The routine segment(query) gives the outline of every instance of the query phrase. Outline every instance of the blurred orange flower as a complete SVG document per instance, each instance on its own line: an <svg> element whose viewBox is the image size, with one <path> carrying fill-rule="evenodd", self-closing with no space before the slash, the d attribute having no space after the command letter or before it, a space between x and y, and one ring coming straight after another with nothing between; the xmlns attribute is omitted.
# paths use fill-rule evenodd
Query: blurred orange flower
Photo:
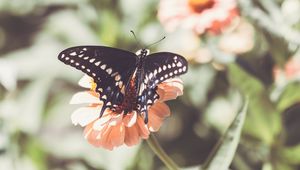
<svg viewBox="0 0 300 170"><path fill-rule="evenodd" d="M102 105L99 99L99 94L94 91L95 84L90 76L85 76L79 81L79 85L86 88L90 88L92 90L75 93L70 102L72 104L81 104L88 103L89 105L85 107L82 107L74 111L71 117L73 124L77 125L78 124L84 127L84 135L89 143L97 147L102 147L111 150L116 147L126 144L128 147L139 143L140 138L145 139L149 137L150 132L154 132L158 131L162 124L164 119L170 115L170 109L163 101L174 99L183 94L183 88L182 81L178 78L169 79L159 84L157 90L160 97L158 101L153 104L149 109L149 120L147 124L145 124L142 115L134 111L124 114L123 113L119 114L108 109L107 108L103 115L100 119L99 115Z"/></svg>
<svg viewBox="0 0 300 170"><path fill-rule="evenodd" d="M208 31L214 33L218 33L234 19L238 16L238 12L236 2L235 0L161 0L160 3L158 13L158 17L161 22L165 27L167 31L172 31L176 28L180 26L184 28L192 29L194 31L198 34L202 34Z"/></svg>

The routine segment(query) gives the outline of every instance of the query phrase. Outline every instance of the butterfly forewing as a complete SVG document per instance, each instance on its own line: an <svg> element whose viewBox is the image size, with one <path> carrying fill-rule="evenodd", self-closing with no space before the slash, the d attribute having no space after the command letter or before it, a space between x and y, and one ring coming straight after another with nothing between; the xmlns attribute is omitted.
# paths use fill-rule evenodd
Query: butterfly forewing
<svg viewBox="0 0 300 170"><path fill-rule="evenodd" d="M107 107L113 108L113 107L121 102L124 95L121 89L126 86L135 68L136 61L137 59L135 54L127 51L108 47L98 46L78 46L69 48L61 52L57 58L66 64L76 68L82 71L93 78L96 84L97 84L96 91L101 94L100 100L104 101L104 109Z"/></svg>

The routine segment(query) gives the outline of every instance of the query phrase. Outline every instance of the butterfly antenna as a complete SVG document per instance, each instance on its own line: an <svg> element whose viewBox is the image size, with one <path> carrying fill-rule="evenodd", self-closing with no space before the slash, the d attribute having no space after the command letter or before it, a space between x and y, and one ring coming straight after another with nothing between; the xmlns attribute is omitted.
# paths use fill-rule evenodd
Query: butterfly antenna
<svg viewBox="0 0 300 170"><path fill-rule="evenodd" d="M146 49L164 40L166 37L164 35L164 37L157 41L151 44L146 46L145 49Z"/></svg>
<svg viewBox="0 0 300 170"><path fill-rule="evenodd" d="M141 43L140 42L137 38L133 30L130 30L130 31L133 35L137 43L140 48L141 50L142 48Z"/></svg>

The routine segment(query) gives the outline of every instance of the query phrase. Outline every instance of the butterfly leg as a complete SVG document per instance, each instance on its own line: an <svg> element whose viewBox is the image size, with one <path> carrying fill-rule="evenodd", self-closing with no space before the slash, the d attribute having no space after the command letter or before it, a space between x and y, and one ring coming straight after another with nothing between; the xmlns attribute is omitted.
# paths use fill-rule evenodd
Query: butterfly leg
<svg viewBox="0 0 300 170"><path fill-rule="evenodd" d="M148 109L146 109L144 113L145 113L144 119L144 123L147 124L148 122Z"/></svg>
<svg viewBox="0 0 300 170"><path fill-rule="evenodd" d="M103 114L106 109L106 106L102 105L104 106L102 107L99 115L99 118L101 118Z"/></svg>

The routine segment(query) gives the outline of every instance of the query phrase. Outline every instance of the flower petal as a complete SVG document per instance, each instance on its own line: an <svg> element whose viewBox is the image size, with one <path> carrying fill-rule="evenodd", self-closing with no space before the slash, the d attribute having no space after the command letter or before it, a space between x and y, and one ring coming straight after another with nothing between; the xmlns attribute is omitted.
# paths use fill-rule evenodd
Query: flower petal
<svg viewBox="0 0 300 170"><path fill-rule="evenodd" d="M92 126L93 128L93 124L91 123L89 124L85 127L83 132L84 136L84 138L86 138L87 140L87 138L93 129Z"/></svg>
<svg viewBox="0 0 300 170"><path fill-rule="evenodd" d="M109 139L112 145L115 146L119 146L123 144L124 143L125 133L125 127L123 123L121 123L116 126L110 127L112 128L111 132L109 136Z"/></svg>
<svg viewBox="0 0 300 170"><path fill-rule="evenodd" d="M170 109L167 104L166 104L162 102L156 102L155 104L150 107L149 111L149 115L154 114L160 117L160 118L164 118L170 116L171 112L170 113Z"/></svg>
<svg viewBox="0 0 300 170"><path fill-rule="evenodd" d="M134 111L133 112L126 114L123 119L123 123L124 123L126 127L130 127L134 125L136 123L137 119L137 113L138 112Z"/></svg>
<svg viewBox="0 0 300 170"><path fill-rule="evenodd" d="M98 98L90 93L91 92L85 91L83 92L79 92L73 95L71 101L70 99L70 104L79 104L90 103L97 104L101 103L99 99L100 98Z"/></svg>
<svg viewBox="0 0 300 170"><path fill-rule="evenodd" d="M85 74L79 81L79 83L78 81L79 86L86 88L91 88L91 82L93 82L93 78Z"/></svg>
<svg viewBox="0 0 300 170"><path fill-rule="evenodd" d="M112 116L109 114L104 114L101 118L97 119L93 124L93 129L96 130L102 130L107 124L107 122L111 120Z"/></svg>
<svg viewBox="0 0 300 170"><path fill-rule="evenodd" d="M173 78L175 79L170 79L166 81L165 81L158 85L158 89L157 92L161 98L158 100L163 101L175 99L179 96L183 94L183 86L182 81L178 78Z"/></svg>
<svg viewBox="0 0 300 170"><path fill-rule="evenodd" d="M100 147L101 145L101 140L99 138L100 135L101 137L102 131L93 130L91 127L90 130L91 128L90 133L89 132L86 136L87 141L91 144L96 147Z"/></svg>
<svg viewBox="0 0 300 170"><path fill-rule="evenodd" d="M126 134L124 142L127 146L137 145L135 144L139 143L139 134L137 128L137 126L134 126L130 127L126 127L125 130L125 134Z"/></svg>
<svg viewBox="0 0 300 170"><path fill-rule="evenodd" d="M137 123L137 124L139 135L141 138L146 139L148 138L150 133L147 126L144 122L143 118L140 116L138 116Z"/></svg>
<svg viewBox="0 0 300 170"><path fill-rule="evenodd" d="M109 125L111 126L115 126L119 125L122 121L123 117L123 113L120 114L114 113L112 111L111 115L112 113L112 118L110 120Z"/></svg>
<svg viewBox="0 0 300 170"><path fill-rule="evenodd" d="M157 102L152 106L150 107L149 112L149 118L148 127L151 132L153 132L158 131L162 124L164 119L170 115L171 113L169 108L165 103Z"/></svg>
<svg viewBox="0 0 300 170"><path fill-rule="evenodd" d="M147 124L149 129L151 132L155 132L158 131L162 124L164 119L160 117L155 114L149 114L149 119L148 124Z"/></svg>
<svg viewBox="0 0 300 170"><path fill-rule="evenodd" d="M80 124L81 126L85 126L95 120L99 117L99 113L101 108L101 106L97 106L99 107L82 107L74 111L71 116L72 123L75 125Z"/></svg>
<svg viewBox="0 0 300 170"><path fill-rule="evenodd" d="M105 148L109 150L112 150L113 148L113 146L109 137L109 136L111 132L113 127L111 126L107 126L107 129L103 130L102 131L101 141L101 145L104 149Z"/></svg>

